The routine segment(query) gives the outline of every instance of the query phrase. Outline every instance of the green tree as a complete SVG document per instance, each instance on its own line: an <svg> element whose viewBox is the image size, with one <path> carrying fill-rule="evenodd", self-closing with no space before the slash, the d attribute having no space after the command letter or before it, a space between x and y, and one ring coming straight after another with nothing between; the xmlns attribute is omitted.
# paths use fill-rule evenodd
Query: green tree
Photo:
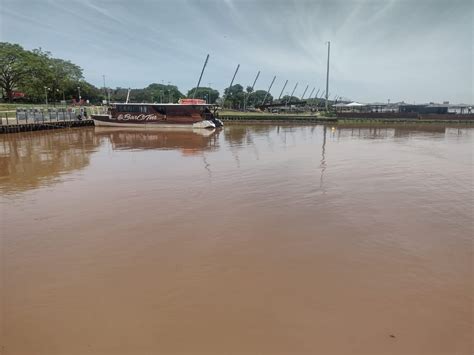
<svg viewBox="0 0 474 355"><path fill-rule="evenodd" d="M23 49L20 45L4 42L0 42L0 87L3 92L3 97L10 101L12 100L13 92L14 90L18 90L20 86L31 72L31 68L29 63L32 59L31 53Z"/></svg>
<svg viewBox="0 0 474 355"><path fill-rule="evenodd" d="M198 89L194 88L190 89L187 94L187 97L190 98L194 97L200 99L205 99L208 103L215 104L217 99L219 98L219 91L211 88L209 87L199 87ZM195 89L196 93L194 94Z"/></svg>
<svg viewBox="0 0 474 355"><path fill-rule="evenodd" d="M244 98L245 96L244 91L242 85L238 84L236 84L226 89L225 89L223 101L224 101L222 106L229 107L236 109L243 107Z"/></svg>
<svg viewBox="0 0 474 355"><path fill-rule="evenodd" d="M145 99L141 101L156 102L161 102L166 103L170 102L173 103L177 103L179 99L183 98L184 96L175 85L168 85L153 83L144 89L143 98Z"/></svg>
<svg viewBox="0 0 474 355"><path fill-rule="evenodd" d="M280 99L280 103L283 105L287 103L296 103L301 101L298 97L292 96L290 98L290 95L285 95Z"/></svg>
<svg viewBox="0 0 474 355"><path fill-rule="evenodd" d="M146 102L173 103L177 103L179 99L184 97L184 96L175 85L166 85L154 83L145 88L137 89L131 89L130 92L129 101L137 103ZM125 102L127 97L128 89L119 87L111 91L111 100L114 102Z"/></svg>
<svg viewBox="0 0 474 355"><path fill-rule="evenodd" d="M11 102L13 90L17 90L25 93L28 101L33 102L41 102L45 100L46 92L50 101L56 101L60 99L68 93L70 98L75 96L77 86L84 86L84 94L96 100L96 88L92 85L83 81L82 69L69 61L52 57L50 52L44 51L40 48L31 51L27 51L17 44L13 44L2 42L0 45L0 86L4 93L4 97Z"/></svg>
<svg viewBox="0 0 474 355"><path fill-rule="evenodd" d="M264 97L265 99L265 104L271 104L273 101L273 96L270 94L267 95L267 91L263 90L257 90L254 92L249 94L249 96L247 100L247 104L248 108L250 106L257 107L263 103Z"/></svg>

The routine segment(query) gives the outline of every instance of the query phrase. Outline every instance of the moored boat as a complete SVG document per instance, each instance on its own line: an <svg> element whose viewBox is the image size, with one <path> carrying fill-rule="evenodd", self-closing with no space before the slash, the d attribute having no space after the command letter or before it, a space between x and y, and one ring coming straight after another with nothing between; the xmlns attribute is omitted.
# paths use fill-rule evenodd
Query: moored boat
<svg viewBox="0 0 474 355"><path fill-rule="evenodd" d="M108 110L108 112L103 114L93 114L92 117L96 126L108 126L136 128L178 128L209 129L218 128L224 125L216 116L215 110L211 111L215 106L214 105L206 104L204 100L192 99L181 99L178 104L138 103L113 103Z"/></svg>

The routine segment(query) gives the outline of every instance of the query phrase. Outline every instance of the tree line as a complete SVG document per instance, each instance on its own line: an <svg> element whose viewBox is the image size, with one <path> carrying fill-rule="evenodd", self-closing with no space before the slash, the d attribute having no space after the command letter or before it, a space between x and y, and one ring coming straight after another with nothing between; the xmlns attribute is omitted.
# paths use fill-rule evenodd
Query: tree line
<svg viewBox="0 0 474 355"><path fill-rule="evenodd" d="M128 92L128 88L98 88L84 79L82 68L70 61L52 57L51 53L40 48L29 51L19 45L6 42L0 42L0 83L1 97L7 102L17 101L33 103L44 103L47 98L49 102L69 101L82 99L87 100L91 103L100 103L104 100L109 100L113 102L125 102ZM130 102L142 102L175 103L181 98L192 97L203 99L212 104L216 103L228 108L240 109L278 102L272 96L264 90L254 90L249 86L244 89L242 85L236 84L226 89L221 97L219 91L210 87L191 88L185 95L174 85L153 83L144 88L130 90ZM283 103L300 101L295 97L284 96L279 102Z"/></svg>

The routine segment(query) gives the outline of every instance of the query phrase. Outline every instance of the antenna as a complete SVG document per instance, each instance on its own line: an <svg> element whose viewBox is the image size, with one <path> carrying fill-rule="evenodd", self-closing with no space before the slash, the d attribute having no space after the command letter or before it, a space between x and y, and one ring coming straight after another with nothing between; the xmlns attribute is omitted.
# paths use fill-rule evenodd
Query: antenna
<svg viewBox="0 0 474 355"><path fill-rule="evenodd" d="M264 105L267 97L276 78L276 76L274 76L272 81L266 93L262 102L262 106Z"/></svg>
<svg viewBox="0 0 474 355"><path fill-rule="evenodd" d="M200 85L201 80L205 69L207 65L209 57L209 55L208 53L202 69L197 85L193 93L193 97L192 97L194 100L197 91Z"/></svg>
<svg viewBox="0 0 474 355"><path fill-rule="evenodd" d="M286 80L284 85L278 98L278 100L280 100L286 86L288 82L288 80Z"/></svg>

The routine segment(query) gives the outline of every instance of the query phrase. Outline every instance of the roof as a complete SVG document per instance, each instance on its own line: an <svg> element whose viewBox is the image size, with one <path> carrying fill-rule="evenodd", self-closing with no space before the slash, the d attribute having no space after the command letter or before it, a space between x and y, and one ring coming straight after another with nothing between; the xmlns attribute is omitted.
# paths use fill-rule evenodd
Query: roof
<svg viewBox="0 0 474 355"><path fill-rule="evenodd" d="M356 102L352 102L344 106L349 107L358 107L365 106L367 105L360 103Z"/></svg>
<svg viewBox="0 0 474 355"><path fill-rule="evenodd" d="M116 102L112 102L111 105L143 105L162 106L217 106L214 104L188 104L170 103L146 103L148 102L140 103L132 103Z"/></svg>

